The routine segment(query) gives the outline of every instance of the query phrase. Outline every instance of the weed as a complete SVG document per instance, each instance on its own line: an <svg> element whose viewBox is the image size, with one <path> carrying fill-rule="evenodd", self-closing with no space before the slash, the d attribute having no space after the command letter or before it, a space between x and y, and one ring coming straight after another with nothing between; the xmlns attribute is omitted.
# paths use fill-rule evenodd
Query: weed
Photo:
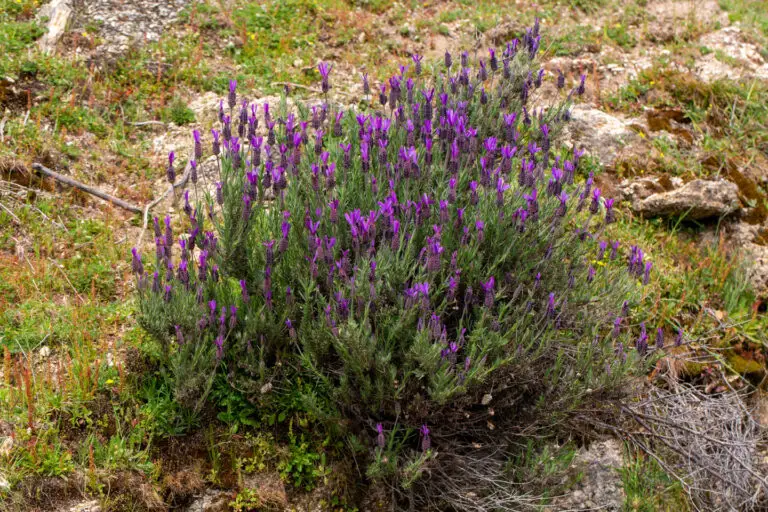
<svg viewBox="0 0 768 512"><path fill-rule="evenodd" d="M195 122L195 114L186 104L181 98L177 97L173 101L168 111L168 118L177 125L181 126Z"/></svg>

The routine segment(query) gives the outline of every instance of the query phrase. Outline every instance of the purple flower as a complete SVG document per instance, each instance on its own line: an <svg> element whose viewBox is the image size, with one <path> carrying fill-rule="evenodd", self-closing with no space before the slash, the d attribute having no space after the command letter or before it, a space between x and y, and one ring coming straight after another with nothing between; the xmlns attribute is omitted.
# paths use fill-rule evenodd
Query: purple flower
<svg viewBox="0 0 768 512"><path fill-rule="evenodd" d="M370 85L368 79L368 74L366 73L361 73L361 75L363 83L363 94L366 95L366 96L370 94Z"/></svg>
<svg viewBox="0 0 768 512"><path fill-rule="evenodd" d="M475 227L477 231L477 234L478 242L482 242L484 238L484 222L481 220L477 220L475 224Z"/></svg>
<svg viewBox="0 0 768 512"><path fill-rule="evenodd" d="M608 242L606 241L600 241L599 246L599 251L597 256L597 260L601 260L604 258L606 250L607 250Z"/></svg>
<svg viewBox="0 0 768 512"><path fill-rule="evenodd" d="M595 188L592 192L592 196L591 203L589 209L590 213L595 214L599 211L600 200L601 192L599 188Z"/></svg>
<svg viewBox="0 0 768 512"><path fill-rule="evenodd" d="M216 347L216 356L217 360L221 360L224 354L223 344L224 342L224 338L222 334L220 334L215 338L214 343Z"/></svg>
<svg viewBox="0 0 768 512"><path fill-rule="evenodd" d="M252 201L249 195L245 194L243 197L243 207L242 216L243 220L249 220L251 213Z"/></svg>
<svg viewBox="0 0 768 512"><path fill-rule="evenodd" d="M193 130L194 150L194 156L196 160L201 159L203 155L202 150L202 146L201 135L199 130Z"/></svg>
<svg viewBox="0 0 768 512"><path fill-rule="evenodd" d="M606 211L605 220L606 224L610 224L616 221L615 213L613 209L614 199L610 198L604 200L604 204Z"/></svg>
<svg viewBox="0 0 768 512"><path fill-rule="evenodd" d="M441 264L441 256L445 249L441 245L437 237L428 237L427 241L428 245L428 252L426 266L428 272L436 272L440 270Z"/></svg>
<svg viewBox="0 0 768 512"><path fill-rule="evenodd" d="M614 321L613 323L612 336L616 339L619 335L621 330L622 320L623 320L621 316L617 316Z"/></svg>
<svg viewBox="0 0 768 512"><path fill-rule="evenodd" d="M423 56L417 54L413 54L412 59L415 64L415 72L417 76L421 74L422 72L422 66L421 61L422 63Z"/></svg>
<svg viewBox="0 0 768 512"><path fill-rule="evenodd" d="M426 424L425 424L420 427L421 443L422 452L426 452L431 448L430 430Z"/></svg>
<svg viewBox="0 0 768 512"><path fill-rule="evenodd" d="M567 208L568 194L564 191L562 191L558 198L560 201L560 203L554 214L560 217L566 216L565 215Z"/></svg>
<svg viewBox="0 0 768 512"><path fill-rule="evenodd" d="M181 326L179 325L175 325L174 328L175 328L175 332L178 345L180 346L184 344L184 338Z"/></svg>
<svg viewBox="0 0 768 512"><path fill-rule="evenodd" d="M659 327L657 330L655 341L655 345L657 350L659 350L663 349L664 345L664 335L663 328Z"/></svg>
<svg viewBox="0 0 768 512"><path fill-rule="evenodd" d="M580 96L584 94L585 90L585 84L586 76L587 75L583 74L581 76L579 85L576 90L576 94Z"/></svg>
<svg viewBox="0 0 768 512"><path fill-rule="evenodd" d="M179 281L186 286L190 285L189 284L188 261L183 259L179 263L177 276Z"/></svg>
<svg viewBox="0 0 768 512"><path fill-rule="evenodd" d="M378 447L383 449L386 443L383 427L381 423L377 423L376 427L377 433L377 445Z"/></svg>
<svg viewBox="0 0 768 512"><path fill-rule="evenodd" d="M237 102L236 87L237 89L237 80L231 79L229 82L229 87L228 104L230 109L234 108Z"/></svg>
<svg viewBox="0 0 768 512"><path fill-rule="evenodd" d="M141 276L144 272L144 270L140 255L138 252L137 248L133 247L131 251L132 255L132 270L135 274Z"/></svg>
<svg viewBox="0 0 768 512"><path fill-rule="evenodd" d="M546 313L547 318L553 319L555 317L556 309L555 293L551 292L549 295Z"/></svg>
<svg viewBox="0 0 768 512"><path fill-rule="evenodd" d="M235 328L237 321L237 307L233 305L231 305L229 311L229 329L231 330Z"/></svg>
<svg viewBox="0 0 768 512"><path fill-rule="evenodd" d="M555 196L559 195L562 189L562 185L563 171L557 167L553 167L551 171L551 177L548 183L547 187L547 191L550 195Z"/></svg>
<svg viewBox="0 0 768 512"><path fill-rule="evenodd" d="M290 319L286 319L285 324L289 332L289 337L293 340L297 339L297 334L295 329Z"/></svg>
<svg viewBox="0 0 768 512"><path fill-rule="evenodd" d="M626 360L626 354L624 351L624 347L623 343L619 342L616 347L615 352L616 356L623 362L627 361Z"/></svg>
<svg viewBox="0 0 768 512"><path fill-rule="evenodd" d="M504 204L504 192L510 188L510 185L505 183L503 177L500 176L497 180L496 188L497 196L497 205L501 208Z"/></svg>
<svg viewBox="0 0 768 512"><path fill-rule="evenodd" d="M247 289L247 285L245 280L240 280L239 283L241 288L241 292L243 303L248 304L250 300L249 294Z"/></svg>
<svg viewBox="0 0 768 512"><path fill-rule="evenodd" d="M322 79L322 89L323 93L327 93L330 88L329 81L329 76L332 66L327 63L320 62L317 67Z"/></svg>
<svg viewBox="0 0 768 512"><path fill-rule="evenodd" d="M469 184L469 187L471 195L471 199L470 200L471 204L475 205L479 203L479 198L477 190L478 189L478 185L477 181L472 180Z"/></svg>
<svg viewBox="0 0 768 512"><path fill-rule="evenodd" d="M223 197L223 186L221 182L218 182L215 184L216 188L216 200L217 204L222 205L224 200Z"/></svg>
<svg viewBox="0 0 768 512"><path fill-rule="evenodd" d="M498 68L498 58L497 58L495 50L493 48L489 48L489 61L491 69L495 72Z"/></svg>
<svg viewBox="0 0 768 512"><path fill-rule="evenodd" d="M480 283L485 293L484 306L489 309L493 308L494 302L494 294L495 278L491 275L486 282Z"/></svg>
<svg viewBox="0 0 768 512"><path fill-rule="evenodd" d="M650 279L650 273L653 266L652 262L649 261L645 263L643 278L643 284L646 285L649 283Z"/></svg>
<svg viewBox="0 0 768 512"><path fill-rule="evenodd" d="M648 336L646 330L645 323L641 322L640 326L641 330L640 334L636 342L636 348L639 353L643 355L647 352L648 344Z"/></svg>
<svg viewBox="0 0 768 512"><path fill-rule="evenodd" d="M174 166L175 154L172 150L168 155L167 178L170 184L174 184L176 176Z"/></svg>

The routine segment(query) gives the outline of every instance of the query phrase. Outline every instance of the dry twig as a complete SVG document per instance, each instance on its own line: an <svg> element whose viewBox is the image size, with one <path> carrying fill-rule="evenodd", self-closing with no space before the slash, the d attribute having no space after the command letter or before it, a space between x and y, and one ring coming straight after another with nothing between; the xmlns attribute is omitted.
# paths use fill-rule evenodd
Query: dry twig
<svg viewBox="0 0 768 512"><path fill-rule="evenodd" d="M123 200L115 197L100 190L87 185L71 178L58 173L38 163L33 163L32 168L65 184L72 186L116 205L134 213L141 213L142 209L138 206L134 205Z"/></svg>
<svg viewBox="0 0 768 512"><path fill-rule="evenodd" d="M648 398L637 403L622 406L622 412L642 428L636 431L621 430L637 448L663 463L670 474L676 475L697 506L707 510L752 510L765 504L768 493L768 480L759 466L758 446L763 437L763 432L744 402L744 393L733 390L718 394L705 394L694 386L667 379L665 387L653 387Z"/></svg>

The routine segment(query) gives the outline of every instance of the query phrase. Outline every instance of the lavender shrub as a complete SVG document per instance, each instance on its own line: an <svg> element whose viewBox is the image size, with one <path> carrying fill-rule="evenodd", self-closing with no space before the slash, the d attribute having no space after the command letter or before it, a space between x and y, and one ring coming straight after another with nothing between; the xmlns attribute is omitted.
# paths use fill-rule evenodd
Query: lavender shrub
<svg viewBox="0 0 768 512"><path fill-rule="evenodd" d="M443 454L458 455L472 443L509 448L504 440L514 433L554 434L573 412L619 393L627 374L649 349L647 329L629 314L639 288L650 270L639 247L625 248L610 238L614 202L604 201L592 178L577 180L582 152L558 150L553 145L574 97L584 92L583 78L567 93L564 75L554 77L562 101L546 106L533 106L544 72L535 64L540 38L537 25L499 51L492 50L473 67L466 52L456 61L450 54L432 68L419 56L378 88L381 96L358 112L324 102L311 108L250 103L238 97L235 81L219 112L220 125L208 142L221 170L215 194L186 207L185 233L174 233L169 219L155 221L155 270L145 270L139 253L133 254L143 326L163 343L179 401L200 406L216 371L256 403L276 403L288 380L300 377L314 384L306 402L332 404L316 414L369 447L368 476L398 481L400 489L412 486ZM320 64L323 92L331 89L333 67ZM195 133L194 160L203 157L199 134ZM265 384L275 391L262 395Z"/></svg>

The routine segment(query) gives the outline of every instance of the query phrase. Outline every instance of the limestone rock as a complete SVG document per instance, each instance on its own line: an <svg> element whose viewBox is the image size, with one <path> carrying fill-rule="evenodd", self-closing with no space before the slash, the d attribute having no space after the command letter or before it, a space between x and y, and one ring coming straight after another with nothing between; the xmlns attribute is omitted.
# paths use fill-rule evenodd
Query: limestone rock
<svg viewBox="0 0 768 512"><path fill-rule="evenodd" d="M92 500L85 502L79 503L71 507L68 512L101 512L101 508L97 500Z"/></svg>
<svg viewBox="0 0 768 512"><path fill-rule="evenodd" d="M592 443L588 449L582 449L573 460L571 468L574 472L582 474L582 478L575 484L571 490L553 500L551 510L572 510L595 509L614 511L621 510L624 500L624 494L619 469L623 466L622 447L618 441L610 439L605 441Z"/></svg>
<svg viewBox="0 0 768 512"><path fill-rule="evenodd" d="M768 291L768 247L765 243L766 228L760 225L756 225L743 222L734 222L725 226L727 239L733 246L738 248L746 264L747 275L753 287L760 293Z"/></svg>
<svg viewBox="0 0 768 512"><path fill-rule="evenodd" d="M699 45L712 51L695 62L695 73L703 80L709 82L722 78L736 79L744 77L754 77L760 79L768 79L768 67L757 46L747 41L739 28L734 26L730 26L705 35L699 40ZM728 61L718 58L718 52L727 57Z"/></svg>
<svg viewBox="0 0 768 512"><path fill-rule="evenodd" d="M73 0L52 0L51 2L43 6L38 13L38 19L44 18L48 19L46 27L47 31L38 41L39 47L47 53L50 53L66 30L69 24L73 14Z"/></svg>
<svg viewBox="0 0 768 512"><path fill-rule="evenodd" d="M84 0L82 11L78 8L78 24L91 23L99 26L99 40L103 42L97 49L97 54L104 57L114 58L124 53L134 45L156 41L177 22L179 13L191 2L187 0L134 0L130 1L118 0Z"/></svg>
<svg viewBox="0 0 768 512"><path fill-rule="evenodd" d="M231 493L209 489L199 498L195 500L186 508L186 512L225 512L229 510L229 503L232 499Z"/></svg>
<svg viewBox="0 0 768 512"><path fill-rule="evenodd" d="M645 142L631 126L635 123L630 120L624 120L606 113L600 110L584 105L578 105L573 108L571 121L567 124L563 134L564 140L577 147L584 149L587 153L596 158L604 165L610 168L619 157L631 154Z"/></svg>
<svg viewBox="0 0 768 512"><path fill-rule="evenodd" d="M676 177L670 178L666 176L646 176L630 180L625 178L617 187L621 195L621 199L628 201L635 206L652 195L665 192L680 187L684 184L681 179Z"/></svg>
<svg viewBox="0 0 768 512"><path fill-rule="evenodd" d="M695 220L725 216L739 209L740 205L737 186L730 182L698 179L687 183L681 187L670 191L655 193L633 205L635 212L649 217L685 215L686 219Z"/></svg>

